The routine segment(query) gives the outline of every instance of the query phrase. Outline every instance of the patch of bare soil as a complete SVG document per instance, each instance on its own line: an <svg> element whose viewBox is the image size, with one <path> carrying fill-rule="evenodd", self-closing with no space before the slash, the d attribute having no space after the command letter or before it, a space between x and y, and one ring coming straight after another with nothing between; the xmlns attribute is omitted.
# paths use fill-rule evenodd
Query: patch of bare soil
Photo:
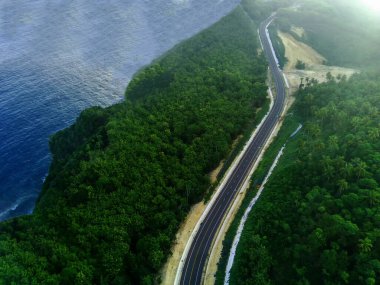
<svg viewBox="0 0 380 285"><path fill-rule="evenodd" d="M224 165L225 161L225 159L221 161L216 169L215 169L209 174L210 180L212 184L216 182L217 182L217 178ZM237 144L243 137L244 136L240 135L233 141L231 148L231 150L228 156L229 156L236 146Z"/></svg>
<svg viewBox="0 0 380 285"><path fill-rule="evenodd" d="M203 201L193 206L186 219L182 225L176 236L176 240L174 245L172 249L172 255L168 259L161 271L161 285L170 285L174 284L175 279L178 267L180 261L188 240L197 223L205 209L206 206Z"/></svg>
<svg viewBox="0 0 380 285"><path fill-rule="evenodd" d="M297 90L300 84L302 79L304 84L308 80L313 78L321 82L327 81L326 75L329 71L335 78L339 75L343 76L344 75L348 78L353 74L358 72L357 70L335 66L329 66L323 65L325 58L312 48L309 46L297 40L292 36L290 34L279 32L279 35L285 47L285 56L288 60L288 61L284 68L284 72L290 85L291 94ZM294 67L299 59L306 64L305 70L299 70Z"/></svg>
<svg viewBox="0 0 380 285"><path fill-rule="evenodd" d="M309 46L301 42L297 41L294 37L286 33L280 32L278 33L285 47L285 56L288 60L284 68L285 71L289 70L294 69L298 60L299 60L305 63L307 67L313 65L318 64L322 64L326 59L313 49Z"/></svg>
<svg viewBox="0 0 380 285"><path fill-rule="evenodd" d="M354 74L358 72L357 70L339 67L333 66L327 66L322 65L318 66L313 66L313 69L305 70L298 70L294 69L294 70L285 71L285 74L289 83L292 94L298 89L302 78L304 85L307 79L315 78L319 82L323 82L327 81L326 75L329 71L334 77L342 76L344 75L348 78Z"/></svg>
<svg viewBox="0 0 380 285"><path fill-rule="evenodd" d="M202 215L207 206L203 201L195 205L194 205L179 230L176 236L176 240L172 248L172 254L169 258L161 271L161 285L170 285L174 284L175 279L178 267L183 253L187 243L198 221ZM209 174L211 183L217 182L217 177L224 165L225 161L226 160L222 160L216 169L215 169ZM237 144L244 136L240 135L233 142L231 146L231 152L235 148Z"/></svg>
<svg viewBox="0 0 380 285"><path fill-rule="evenodd" d="M222 160L219 164L217 168L215 169L209 174L210 180L212 184L216 182L217 181L217 177L221 170L224 164L225 160Z"/></svg>

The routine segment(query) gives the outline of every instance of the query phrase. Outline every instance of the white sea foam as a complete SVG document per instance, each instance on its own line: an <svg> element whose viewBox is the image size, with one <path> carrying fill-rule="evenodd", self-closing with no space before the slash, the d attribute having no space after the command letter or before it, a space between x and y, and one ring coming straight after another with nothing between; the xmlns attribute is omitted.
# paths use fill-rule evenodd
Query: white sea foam
<svg viewBox="0 0 380 285"><path fill-rule="evenodd" d="M1 212L0 213L0 221L7 218L8 216L11 212L16 210L20 205L21 204L29 199L36 198L36 195L26 195L26 196L19 198L10 206ZM30 214L29 212L28 214Z"/></svg>

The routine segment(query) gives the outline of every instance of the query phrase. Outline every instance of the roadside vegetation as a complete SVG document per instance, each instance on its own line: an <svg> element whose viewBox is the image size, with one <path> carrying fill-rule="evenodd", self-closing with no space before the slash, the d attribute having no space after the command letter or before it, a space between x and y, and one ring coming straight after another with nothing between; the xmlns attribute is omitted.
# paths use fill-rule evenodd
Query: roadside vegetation
<svg viewBox="0 0 380 285"><path fill-rule="evenodd" d="M290 136L296 129L299 125L299 119L293 115L291 108L290 114L284 122L275 139L267 149L263 158L260 162L252 177L250 186L244 199L223 241L223 248L218 266L215 284L220 285L224 284L225 272L230 251L233 241L241 219L242 218L247 207L256 194L258 189L262 183L281 147L289 140ZM230 284L234 284L231 280Z"/></svg>
<svg viewBox="0 0 380 285"><path fill-rule="evenodd" d="M0 224L0 284L154 284L158 272L170 253L170 249L180 224L193 204L201 201L210 185L208 174L229 153L231 144L256 119L256 110L266 103L267 88L265 84L267 66L264 57L256 52L259 46L255 26L243 10L239 8L212 27L178 46L161 58L137 74L127 89L125 102L104 109L95 107L84 111L73 126L57 133L51 139L50 145L53 156L53 162L34 213L28 216L13 219Z"/></svg>
<svg viewBox="0 0 380 285"><path fill-rule="evenodd" d="M285 127L296 118L304 127L294 140L290 140L281 159L249 217L240 241L231 274L230 284L378 284L380 279L380 114L380 72L378 68L380 39L379 20L372 16L364 14L357 1L311 1L302 1L301 5L280 10L276 22L279 29L314 48L326 58L325 64L352 67L362 71L349 79L345 76L332 76L330 72L324 77L327 82L319 84L312 78L298 90L292 117L288 117L284 123ZM239 221L235 221L224 242L229 248L224 250L217 277L218 285L223 283L227 255ZM251 192L252 197L257 177L254 173ZM253 8L257 1L247 0ZM273 151L271 147L267 154L269 158ZM303 68L302 61L297 68Z"/></svg>
<svg viewBox="0 0 380 285"><path fill-rule="evenodd" d="M281 39L278 34L277 29L278 31L277 25L272 23L268 28L269 33L273 47L275 51L277 59L278 59L280 68L283 69L286 64L288 61L288 60L285 55L285 47Z"/></svg>
<svg viewBox="0 0 380 285"><path fill-rule="evenodd" d="M296 115L303 119L305 127L297 139L289 143L285 153L267 185L260 199L252 211L241 239L231 277L231 284L377 284L380 277L380 139L380 84L377 80L380 72L354 75L350 80L330 78L327 83L306 87L298 92L295 108Z"/></svg>

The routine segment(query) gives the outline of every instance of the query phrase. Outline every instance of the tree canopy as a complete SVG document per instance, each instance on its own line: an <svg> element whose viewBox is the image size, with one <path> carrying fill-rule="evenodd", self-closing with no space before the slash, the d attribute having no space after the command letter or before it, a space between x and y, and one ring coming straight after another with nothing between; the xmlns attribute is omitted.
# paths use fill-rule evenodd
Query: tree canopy
<svg viewBox="0 0 380 285"><path fill-rule="evenodd" d="M251 214L239 245L236 260L232 271L231 284L378 284L380 277L380 103L380 84L378 80L380 72L371 72L353 76L351 80L330 78L329 82L303 88L298 92L294 115L303 122L304 128L296 138L288 143L285 153Z"/></svg>
<svg viewBox="0 0 380 285"><path fill-rule="evenodd" d="M232 142L255 118L257 109L266 102L266 63L264 57L256 52L259 47L255 25L240 8L210 28L178 46L137 74L127 88L125 102L103 109L96 107L85 110L70 128L60 131L51 138L50 146L53 156L53 161L33 215L13 219L0 224L0 284L153 284L158 272L170 253L170 248L180 224L192 204L201 200L210 185L208 174L229 152Z"/></svg>

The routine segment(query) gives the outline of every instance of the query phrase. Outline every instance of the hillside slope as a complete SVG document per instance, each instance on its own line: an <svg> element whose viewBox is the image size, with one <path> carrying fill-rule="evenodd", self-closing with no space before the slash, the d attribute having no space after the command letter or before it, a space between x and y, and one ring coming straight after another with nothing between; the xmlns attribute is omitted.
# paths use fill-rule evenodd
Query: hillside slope
<svg viewBox="0 0 380 285"><path fill-rule="evenodd" d="M14 219L0 225L0 284L153 284L158 271L168 256L170 247L180 224L192 204L201 200L210 185L208 173L215 168L228 152L233 141L250 124L255 120L256 109L262 106L266 99L266 63L263 57L257 53L258 45L256 30L247 16L239 8L215 25L191 39L179 45L167 54L137 74L127 89L125 102L106 108L92 108L83 112L74 125L54 135L50 142L53 161L41 195L33 215Z"/></svg>
<svg viewBox="0 0 380 285"><path fill-rule="evenodd" d="M333 78L329 82L302 89L297 95L295 114L305 126L299 137L288 143L285 154L266 187L259 201L251 213L241 240L232 273L231 284L376 284L380 279L380 132L380 83L375 81L380 76L379 72L354 76L348 81L344 80L337 82Z"/></svg>
<svg viewBox="0 0 380 285"><path fill-rule="evenodd" d="M303 59L309 66L306 70L298 71L305 83L296 94L295 106L284 124L302 123L304 127L296 137L288 142L284 154L250 215L240 241L231 274L230 284L379 284L380 280L380 143L380 91L378 63L380 59L379 46L380 42L379 19L364 13L359 1L323 0L305 0L298 6L292 6L281 10L274 24L287 36L292 37L293 42L303 42L318 51L326 59L327 64L353 67L361 72L348 79L354 70L332 77L334 66L328 66L323 77L325 83L317 84L321 79L308 70L312 64L310 55L306 55ZM222 284L227 250L222 261L217 284ZM259 0L245 0L254 7ZM230 232L225 244L230 244L233 236ZM299 86L301 78L294 85ZM295 55L298 49L292 49Z"/></svg>

